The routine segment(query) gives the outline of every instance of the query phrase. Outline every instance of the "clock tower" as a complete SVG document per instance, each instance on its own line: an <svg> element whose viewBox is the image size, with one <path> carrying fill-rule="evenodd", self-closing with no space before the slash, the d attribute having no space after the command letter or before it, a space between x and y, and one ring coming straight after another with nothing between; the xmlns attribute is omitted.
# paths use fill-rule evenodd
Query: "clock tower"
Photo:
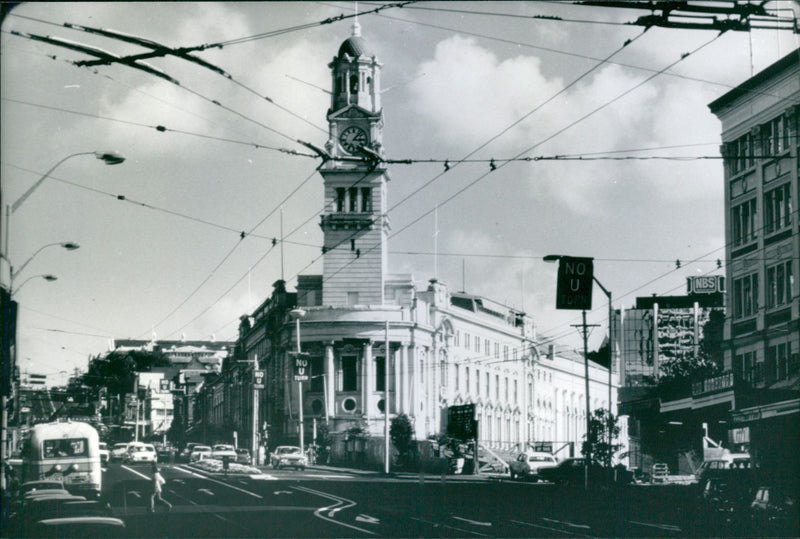
<svg viewBox="0 0 800 539"><path fill-rule="evenodd" d="M361 36L360 27L356 19L352 28L352 35L342 43L337 54L329 65L332 77L331 107L328 112L329 138L325 146L331 158L319 168L324 180L325 207L320 224L324 234L323 279L323 305L339 306L358 305L380 305L384 303L384 285L387 263L387 240L389 229L386 204L386 184L389 179L388 171L381 159L383 155L382 140L383 117L380 99L380 64Z"/></svg>

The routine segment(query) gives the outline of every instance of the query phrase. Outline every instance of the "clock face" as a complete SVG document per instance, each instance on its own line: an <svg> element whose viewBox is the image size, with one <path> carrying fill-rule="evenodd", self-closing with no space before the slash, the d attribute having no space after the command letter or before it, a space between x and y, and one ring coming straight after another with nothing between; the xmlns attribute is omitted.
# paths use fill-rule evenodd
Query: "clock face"
<svg viewBox="0 0 800 539"><path fill-rule="evenodd" d="M340 141L341 145L345 151L352 154L367 143L367 135L365 131L355 126L349 126L340 134Z"/></svg>

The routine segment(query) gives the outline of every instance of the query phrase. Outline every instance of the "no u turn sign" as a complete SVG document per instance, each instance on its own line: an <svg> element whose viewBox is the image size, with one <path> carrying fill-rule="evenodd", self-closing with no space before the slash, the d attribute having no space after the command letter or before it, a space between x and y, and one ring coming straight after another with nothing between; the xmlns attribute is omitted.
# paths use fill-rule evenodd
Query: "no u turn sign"
<svg viewBox="0 0 800 539"><path fill-rule="evenodd" d="M556 307L557 309L590 310L592 302L593 258L561 257L559 261Z"/></svg>

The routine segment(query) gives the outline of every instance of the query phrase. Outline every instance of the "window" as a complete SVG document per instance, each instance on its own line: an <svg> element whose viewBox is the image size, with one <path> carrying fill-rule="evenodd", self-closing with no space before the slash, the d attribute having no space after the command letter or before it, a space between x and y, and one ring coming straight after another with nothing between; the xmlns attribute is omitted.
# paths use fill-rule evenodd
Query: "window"
<svg viewBox="0 0 800 539"><path fill-rule="evenodd" d="M500 356L500 344L498 343L494 343L494 356L495 358L499 358Z"/></svg>
<svg viewBox="0 0 800 539"><path fill-rule="evenodd" d="M786 379L787 375L788 353L788 343L782 343L775 346L767 347L765 372L766 382L769 383L781 380Z"/></svg>
<svg viewBox="0 0 800 539"><path fill-rule="evenodd" d="M455 331L454 340L454 346L456 347L460 346L460 331L458 330Z"/></svg>
<svg viewBox="0 0 800 539"><path fill-rule="evenodd" d="M509 358L509 349L508 345L504 345L503 350L503 358L504 360L508 360Z"/></svg>
<svg viewBox="0 0 800 539"><path fill-rule="evenodd" d="M386 362L385 357L379 356L374 358L375 368L375 391L385 391Z"/></svg>
<svg viewBox="0 0 800 539"><path fill-rule="evenodd" d="M491 353L491 347L489 339L485 339L484 342L484 356L489 357Z"/></svg>
<svg viewBox="0 0 800 539"><path fill-rule="evenodd" d="M767 234L791 226L791 217L792 207L790 193L790 184L787 183L769 191L764 194L764 224Z"/></svg>
<svg viewBox="0 0 800 539"><path fill-rule="evenodd" d="M735 175L753 165L754 161L754 149L752 134L748 133L727 144L727 162L730 175Z"/></svg>
<svg viewBox="0 0 800 539"><path fill-rule="evenodd" d="M752 316L758 313L758 274L754 273L734 280L734 319L737 319Z"/></svg>
<svg viewBox="0 0 800 539"><path fill-rule="evenodd" d="M310 385L309 390L312 392L323 392L324 388L323 358L320 356L312 356L310 359Z"/></svg>
<svg viewBox="0 0 800 539"><path fill-rule="evenodd" d="M358 188L352 186L349 190L349 203L348 212L357 212L357 206Z"/></svg>
<svg viewBox="0 0 800 539"><path fill-rule="evenodd" d="M63 438L65 439L44 440L43 447L44 458L73 457L84 456L88 456L88 439L84 438Z"/></svg>
<svg viewBox="0 0 800 539"><path fill-rule="evenodd" d="M469 350L470 348L470 334L465 332L464 347L465 349Z"/></svg>
<svg viewBox="0 0 800 539"><path fill-rule="evenodd" d="M733 239L734 246L738 246L754 240L757 236L757 231L755 226L757 213L756 198L751 199L732 208L732 217Z"/></svg>
<svg viewBox="0 0 800 539"><path fill-rule="evenodd" d="M509 397L509 382L508 377L505 377L504 382L504 390L505 400L508 401Z"/></svg>
<svg viewBox="0 0 800 539"><path fill-rule="evenodd" d="M475 393L476 395L480 395L480 372L476 367L475 372Z"/></svg>
<svg viewBox="0 0 800 539"><path fill-rule="evenodd" d="M762 144L762 155L766 158L774 157L778 155L788 148L789 144L790 129L789 123L782 115L761 126Z"/></svg>
<svg viewBox="0 0 800 539"><path fill-rule="evenodd" d="M479 353L480 351L480 338L477 336L475 336L474 341L474 351Z"/></svg>
<svg viewBox="0 0 800 539"><path fill-rule="evenodd" d="M344 212L345 206L345 200L346 192L345 188L336 188L336 212Z"/></svg>
<svg viewBox="0 0 800 539"><path fill-rule="evenodd" d="M766 307L771 308L787 304L792 300L793 286L792 261L788 260L766 269Z"/></svg>
<svg viewBox="0 0 800 539"><path fill-rule="evenodd" d="M454 368L454 372L455 380L454 378L455 388L456 392L460 391L460 381L459 377L460 371L460 367L457 363Z"/></svg>
<svg viewBox="0 0 800 539"><path fill-rule="evenodd" d="M470 390L470 368L466 366L465 371L465 389L468 393Z"/></svg>
<svg viewBox="0 0 800 539"><path fill-rule="evenodd" d="M490 373L486 371L485 376L485 393L488 399L489 396L490 398Z"/></svg>
<svg viewBox="0 0 800 539"><path fill-rule="evenodd" d="M518 405L518 381L515 379L513 382L513 402Z"/></svg>
<svg viewBox="0 0 800 539"><path fill-rule="evenodd" d="M361 188L361 212L367 213L372 211L371 204L371 188Z"/></svg>
<svg viewBox="0 0 800 539"><path fill-rule="evenodd" d="M359 86L359 78L357 73L355 73L350 75L350 93L354 93L358 92Z"/></svg>
<svg viewBox="0 0 800 539"><path fill-rule="evenodd" d="M357 360L356 356L344 356L341 358L342 366L342 391L357 391Z"/></svg>

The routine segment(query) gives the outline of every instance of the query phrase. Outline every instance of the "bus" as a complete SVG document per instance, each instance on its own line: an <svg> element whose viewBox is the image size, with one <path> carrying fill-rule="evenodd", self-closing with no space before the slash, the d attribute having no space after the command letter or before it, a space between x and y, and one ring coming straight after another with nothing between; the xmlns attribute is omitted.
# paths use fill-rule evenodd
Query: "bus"
<svg viewBox="0 0 800 539"><path fill-rule="evenodd" d="M34 425L31 429L23 445L22 456L23 460L22 481L43 480L55 480L62 481L70 492L77 495L84 495L88 498L98 498L101 492L102 476L98 431L87 423L66 421Z"/></svg>

